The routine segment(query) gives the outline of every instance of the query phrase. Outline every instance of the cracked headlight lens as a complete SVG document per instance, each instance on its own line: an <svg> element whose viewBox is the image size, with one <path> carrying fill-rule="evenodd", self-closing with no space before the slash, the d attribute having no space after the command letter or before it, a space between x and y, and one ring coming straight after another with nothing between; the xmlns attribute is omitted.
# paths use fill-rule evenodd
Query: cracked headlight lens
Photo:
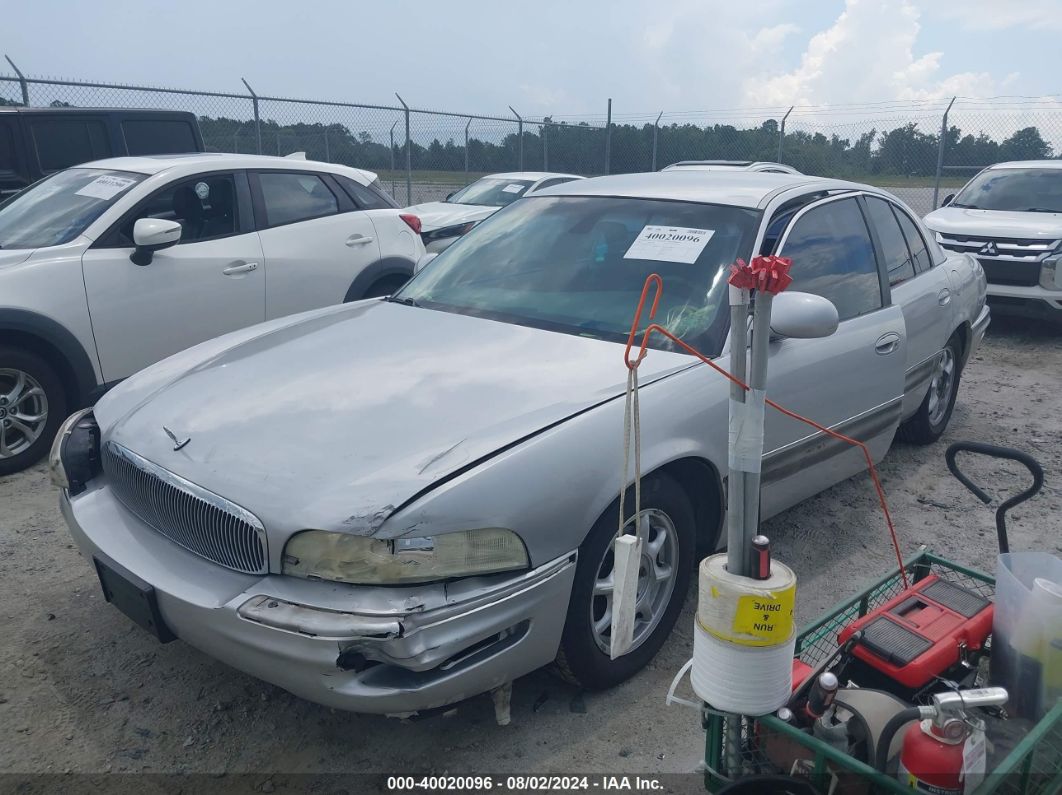
<svg viewBox="0 0 1062 795"><path fill-rule="evenodd" d="M283 573L294 576L355 584L393 585L419 583L523 569L529 566L527 552L521 539L512 531L499 528L483 528L440 534L434 536L383 540L328 531L306 530L293 535L286 544L283 557Z"/></svg>

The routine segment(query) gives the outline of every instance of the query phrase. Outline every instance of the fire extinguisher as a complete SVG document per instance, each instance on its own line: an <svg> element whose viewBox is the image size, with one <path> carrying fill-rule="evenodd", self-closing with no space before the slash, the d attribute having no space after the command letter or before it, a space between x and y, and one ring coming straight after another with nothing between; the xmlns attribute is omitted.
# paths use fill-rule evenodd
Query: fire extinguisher
<svg viewBox="0 0 1062 795"><path fill-rule="evenodd" d="M949 795L972 791L971 779L982 775L985 768L983 724L967 713L974 707L997 706L1006 703L1008 695L1004 688L992 687L962 691L953 691L935 694L930 705L909 708L895 715L885 726L879 738L876 751L876 765L879 771L885 772L893 737L901 727L914 721L905 732L897 772L898 781L912 789L937 795Z"/></svg>

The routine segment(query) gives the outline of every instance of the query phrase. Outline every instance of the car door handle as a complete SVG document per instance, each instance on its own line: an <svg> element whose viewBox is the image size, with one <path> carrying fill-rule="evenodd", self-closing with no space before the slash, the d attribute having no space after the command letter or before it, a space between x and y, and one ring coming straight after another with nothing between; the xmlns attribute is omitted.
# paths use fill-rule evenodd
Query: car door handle
<svg viewBox="0 0 1062 795"><path fill-rule="evenodd" d="M951 293L949 289L945 287L940 290L937 297L938 305L945 306L950 303L951 299Z"/></svg>
<svg viewBox="0 0 1062 795"><path fill-rule="evenodd" d="M880 336L875 345L875 350L878 355L886 355L890 354L898 348L902 337L897 332L889 332Z"/></svg>
<svg viewBox="0 0 1062 795"><path fill-rule="evenodd" d="M227 276L241 274L251 272L257 269L259 263L255 262L248 262L244 263L234 264L223 269L222 273Z"/></svg>
<svg viewBox="0 0 1062 795"><path fill-rule="evenodd" d="M346 242L346 245L352 247L358 245L364 245L373 242L374 238L371 236L365 236L358 234L354 234L349 237Z"/></svg>

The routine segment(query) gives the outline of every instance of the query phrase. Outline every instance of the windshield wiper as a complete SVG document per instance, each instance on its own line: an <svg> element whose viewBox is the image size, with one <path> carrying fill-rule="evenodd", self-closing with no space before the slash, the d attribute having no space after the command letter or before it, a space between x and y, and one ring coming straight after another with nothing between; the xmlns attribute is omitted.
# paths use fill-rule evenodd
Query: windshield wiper
<svg viewBox="0 0 1062 795"><path fill-rule="evenodd" d="M416 302L413 298L407 297L400 297L388 296L385 300L389 302L402 304L413 307L420 307L420 304Z"/></svg>
<svg viewBox="0 0 1062 795"><path fill-rule="evenodd" d="M967 209L979 209L972 205L957 203L958 202L953 202L947 206L956 208Z"/></svg>
<svg viewBox="0 0 1062 795"><path fill-rule="evenodd" d="M1057 213L1062 212L1062 210L1053 209L1045 208L1031 207L1023 210L1023 212L1034 212L1053 213Z"/></svg>

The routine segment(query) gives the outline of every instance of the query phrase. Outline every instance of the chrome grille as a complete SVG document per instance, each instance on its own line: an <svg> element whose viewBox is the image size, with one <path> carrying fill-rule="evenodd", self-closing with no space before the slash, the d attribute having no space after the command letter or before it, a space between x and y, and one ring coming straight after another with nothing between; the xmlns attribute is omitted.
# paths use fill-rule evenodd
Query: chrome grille
<svg viewBox="0 0 1062 795"><path fill-rule="evenodd" d="M125 506L162 535L195 554L231 569L245 573L262 574L267 572L268 561L264 527L254 515L237 505L166 470L113 442L108 442L103 451L103 467L115 495Z"/></svg>
<svg viewBox="0 0 1062 795"><path fill-rule="evenodd" d="M1005 238L938 233L938 240L941 246L951 250L999 260L1024 262L1037 261L1044 258L1058 247L1061 241L1036 238ZM995 254L983 251L988 244L992 244Z"/></svg>

